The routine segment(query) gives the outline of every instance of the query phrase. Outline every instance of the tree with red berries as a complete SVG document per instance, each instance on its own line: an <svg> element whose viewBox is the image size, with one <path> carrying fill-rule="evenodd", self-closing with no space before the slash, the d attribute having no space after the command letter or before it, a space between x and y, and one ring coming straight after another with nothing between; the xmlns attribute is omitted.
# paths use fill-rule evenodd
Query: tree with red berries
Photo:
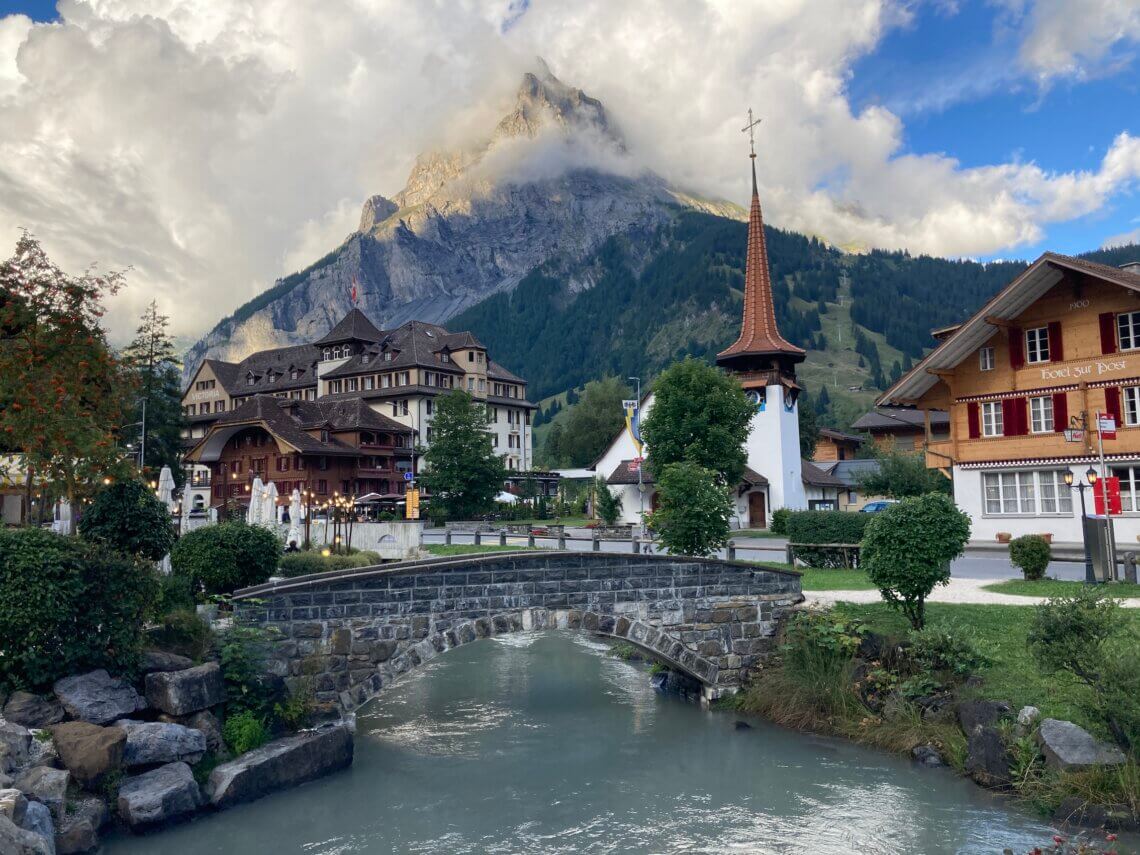
<svg viewBox="0 0 1140 855"><path fill-rule="evenodd" d="M33 489L39 489L44 497L63 497L75 505L106 479L123 476L129 468L117 438L123 414L128 412L132 381L108 345L100 325L105 297L115 294L122 285L121 273L99 274L89 270L79 277L70 276L53 263L33 235L23 232L12 258L0 263L0 451L21 456L25 491L24 514L30 508Z"/></svg>

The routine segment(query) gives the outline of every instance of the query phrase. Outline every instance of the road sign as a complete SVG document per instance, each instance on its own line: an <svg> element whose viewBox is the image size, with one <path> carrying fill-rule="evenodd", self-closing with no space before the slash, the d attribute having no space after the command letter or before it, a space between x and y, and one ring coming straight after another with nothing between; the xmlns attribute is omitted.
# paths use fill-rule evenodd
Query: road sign
<svg viewBox="0 0 1140 855"><path fill-rule="evenodd" d="M1109 414L1102 413L1098 413L1097 419L1098 429L1102 439L1111 440L1116 439L1116 424L1115 417Z"/></svg>
<svg viewBox="0 0 1140 855"><path fill-rule="evenodd" d="M414 480L415 474L411 471L405 471L403 475L404 480L409 482Z"/></svg>
<svg viewBox="0 0 1140 855"><path fill-rule="evenodd" d="M1121 515L1122 507L1120 487L1120 479L1116 477L1109 477L1097 481L1093 488L1094 502L1094 513L1102 517L1105 513L1105 503L1104 499L1106 488L1108 497L1108 514L1112 516Z"/></svg>

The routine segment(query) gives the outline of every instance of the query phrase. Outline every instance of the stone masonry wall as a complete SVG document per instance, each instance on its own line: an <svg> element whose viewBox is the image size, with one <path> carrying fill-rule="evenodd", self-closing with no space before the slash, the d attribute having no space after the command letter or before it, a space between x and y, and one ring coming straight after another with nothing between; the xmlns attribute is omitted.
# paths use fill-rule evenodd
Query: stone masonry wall
<svg viewBox="0 0 1140 855"><path fill-rule="evenodd" d="M290 579L239 591L235 599L240 618L279 631L268 667L292 684L309 679L319 702L351 710L379 692L388 683L452 647L502 633L545 628L571 628L627 640L703 683L707 698L733 692L772 647L778 619L802 598L799 575L738 562L616 553L520 552L409 562Z"/></svg>

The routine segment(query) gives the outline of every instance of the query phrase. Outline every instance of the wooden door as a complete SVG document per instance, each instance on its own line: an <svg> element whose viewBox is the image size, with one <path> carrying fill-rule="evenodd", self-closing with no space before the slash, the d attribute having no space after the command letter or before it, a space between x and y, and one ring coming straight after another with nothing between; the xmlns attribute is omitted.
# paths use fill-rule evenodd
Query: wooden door
<svg viewBox="0 0 1140 855"><path fill-rule="evenodd" d="M757 529L766 529L766 519L765 494L760 491L753 491L749 496L749 527Z"/></svg>

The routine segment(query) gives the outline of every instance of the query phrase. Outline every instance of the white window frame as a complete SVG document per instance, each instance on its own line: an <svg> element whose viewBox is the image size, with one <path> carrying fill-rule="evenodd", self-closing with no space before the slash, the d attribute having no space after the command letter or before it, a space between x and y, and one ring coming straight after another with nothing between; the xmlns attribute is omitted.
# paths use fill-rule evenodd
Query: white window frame
<svg viewBox="0 0 1140 855"><path fill-rule="evenodd" d="M1025 330L1026 361L1030 364L1038 364L1051 362L1049 343L1048 326L1043 326Z"/></svg>
<svg viewBox="0 0 1140 855"><path fill-rule="evenodd" d="M1140 503L1136 502L1140 495L1140 466L1124 466L1122 467L1113 467L1111 471L1112 475L1120 479L1120 488L1122 508L1123 513L1135 513L1140 511Z"/></svg>
<svg viewBox="0 0 1140 855"><path fill-rule="evenodd" d="M1119 349L1125 351L1140 349L1140 311L1121 313L1116 316L1116 331Z"/></svg>
<svg viewBox="0 0 1140 855"><path fill-rule="evenodd" d="M1041 515L1072 515L1073 510L1071 489L1064 481L1065 470L1040 470L1036 473L1038 485L1039 510Z"/></svg>
<svg viewBox="0 0 1140 855"><path fill-rule="evenodd" d="M981 481L982 493L981 497L983 514L988 517L1003 516L1025 517L1030 516L1073 516L1073 501L1070 488L1064 482L1065 470L1023 470L1017 471L983 472Z"/></svg>
<svg viewBox="0 0 1140 855"><path fill-rule="evenodd" d="M980 406L982 437L999 437L1004 436L1003 411L1001 400L990 402L983 402Z"/></svg>
<svg viewBox="0 0 1140 855"><path fill-rule="evenodd" d="M1122 398L1123 418L1125 426L1135 426L1140 425L1140 386L1127 386L1122 388Z"/></svg>
<svg viewBox="0 0 1140 855"><path fill-rule="evenodd" d="M1037 434L1054 433L1054 427L1053 400L1051 395L1033 397L1029 398L1030 422L1030 429L1032 433Z"/></svg>
<svg viewBox="0 0 1140 855"><path fill-rule="evenodd" d="M995 350L993 346L979 348L979 365L980 371L992 371L995 367Z"/></svg>

